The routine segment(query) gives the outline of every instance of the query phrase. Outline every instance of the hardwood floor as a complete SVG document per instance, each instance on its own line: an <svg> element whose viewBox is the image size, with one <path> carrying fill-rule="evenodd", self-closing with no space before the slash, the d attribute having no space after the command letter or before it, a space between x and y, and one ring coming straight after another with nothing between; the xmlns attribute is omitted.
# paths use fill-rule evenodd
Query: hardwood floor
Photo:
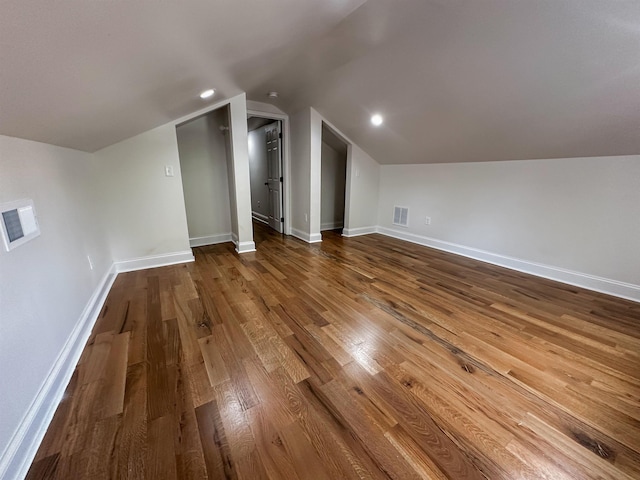
<svg viewBox="0 0 640 480"><path fill-rule="evenodd" d="M640 479L640 305L377 235L345 239L334 233L325 233L322 245L309 245L256 226L257 253L238 256L230 244L196 248L196 263L119 274L27 478L32 479L236 479L554 479Z"/></svg>

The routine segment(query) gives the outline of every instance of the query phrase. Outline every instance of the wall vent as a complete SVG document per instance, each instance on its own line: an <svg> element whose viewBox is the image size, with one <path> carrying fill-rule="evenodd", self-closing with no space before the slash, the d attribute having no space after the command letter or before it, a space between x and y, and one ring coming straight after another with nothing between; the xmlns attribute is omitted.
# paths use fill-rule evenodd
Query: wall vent
<svg viewBox="0 0 640 480"><path fill-rule="evenodd" d="M33 203L29 198L0 205L0 227L6 250L9 251L18 246L19 246L40 235L40 231Z"/></svg>
<svg viewBox="0 0 640 480"><path fill-rule="evenodd" d="M408 227L408 207L394 206L393 224L399 226Z"/></svg>

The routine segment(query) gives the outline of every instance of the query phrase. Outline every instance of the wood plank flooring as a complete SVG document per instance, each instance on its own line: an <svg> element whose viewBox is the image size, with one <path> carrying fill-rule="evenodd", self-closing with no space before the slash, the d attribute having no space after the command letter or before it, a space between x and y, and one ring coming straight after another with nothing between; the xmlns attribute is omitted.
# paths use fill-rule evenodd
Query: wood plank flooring
<svg viewBox="0 0 640 480"><path fill-rule="evenodd" d="M345 239L329 231L320 245L309 245L256 226L257 253L238 256L230 243L195 249L196 263L119 274L57 412L29 472L28 479L456 479L640 479L640 304L529 276L476 261L376 235Z"/></svg>

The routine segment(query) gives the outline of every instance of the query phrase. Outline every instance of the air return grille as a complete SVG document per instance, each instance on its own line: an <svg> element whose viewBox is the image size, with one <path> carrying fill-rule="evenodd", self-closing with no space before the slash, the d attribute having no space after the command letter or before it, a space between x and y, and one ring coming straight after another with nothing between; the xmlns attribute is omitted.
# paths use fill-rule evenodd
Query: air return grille
<svg viewBox="0 0 640 480"><path fill-rule="evenodd" d="M4 241L6 250L9 251L18 246L23 244L40 235L40 231L35 212L33 201L29 199L25 199L2 204L0 206L0 231Z"/></svg>
<svg viewBox="0 0 640 480"><path fill-rule="evenodd" d="M393 224L399 226L408 227L408 207L404 207L394 206Z"/></svg>

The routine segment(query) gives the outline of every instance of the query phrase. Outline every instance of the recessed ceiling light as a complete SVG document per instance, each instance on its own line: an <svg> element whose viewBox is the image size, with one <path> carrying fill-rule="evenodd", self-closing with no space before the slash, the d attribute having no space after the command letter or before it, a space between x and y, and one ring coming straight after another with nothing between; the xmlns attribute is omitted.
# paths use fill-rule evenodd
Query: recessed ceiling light
<svg viewBox="0 0 640 480"><path fill-rule="evenodd" d="M202 99L206 99L209 98L214 95L215 91L213 89L209 89L204 91L200 94L200 98Z"/></svg>
<svg viewBox="0 0 640 480"><path fill-rule="evenodd" d="M383 117L379 114L373 114L371 118L371 123L375 126L380 126L383 122Z"/></svg>
<svg viewBox="0 0 640 480"><path fill-rule="evenodd" d="M267 96L270 98L277 98L279 97L279 93L275 91L270 91L272 92L268 92Z"/></svg>

